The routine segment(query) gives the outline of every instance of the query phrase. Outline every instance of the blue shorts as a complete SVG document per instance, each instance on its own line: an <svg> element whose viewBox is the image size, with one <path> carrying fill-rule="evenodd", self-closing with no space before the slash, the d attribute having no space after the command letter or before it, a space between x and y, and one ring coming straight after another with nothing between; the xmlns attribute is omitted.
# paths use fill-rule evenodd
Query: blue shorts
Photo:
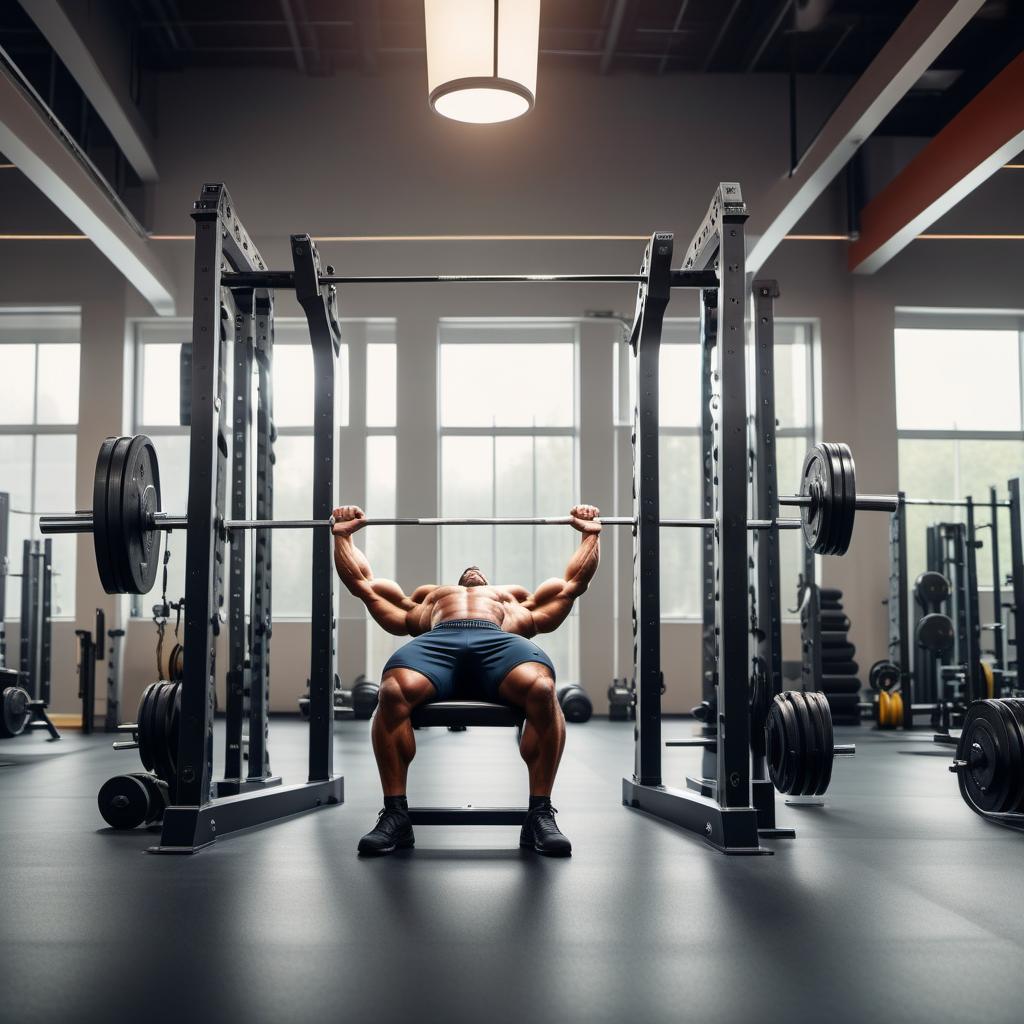
<svg viewBox="0 0 1024 1024"><path fill-rule="evenodd" d="M529 639L505 631L489 620L445 620L402 647L391 656L384 668L385 676L392 668L407 668L421 673L431 681L437 691L436 700L481 700L499 703L498 687L513 667L525 662L538 662L546 666L554 679L554 667L549 657Z"/></svg>

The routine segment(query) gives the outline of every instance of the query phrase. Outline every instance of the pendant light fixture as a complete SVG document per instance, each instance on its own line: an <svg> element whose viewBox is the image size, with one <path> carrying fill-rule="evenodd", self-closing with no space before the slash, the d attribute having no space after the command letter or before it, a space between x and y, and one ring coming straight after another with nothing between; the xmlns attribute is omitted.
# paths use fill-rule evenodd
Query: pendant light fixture
<svg viewBox="0 0 1024 1024"><path fill-rule="evenodd" d="M539 36L540 0L424 0L430 108L446 117L469 123L494 123L516 118L532 109L535 99Z"/></svg>

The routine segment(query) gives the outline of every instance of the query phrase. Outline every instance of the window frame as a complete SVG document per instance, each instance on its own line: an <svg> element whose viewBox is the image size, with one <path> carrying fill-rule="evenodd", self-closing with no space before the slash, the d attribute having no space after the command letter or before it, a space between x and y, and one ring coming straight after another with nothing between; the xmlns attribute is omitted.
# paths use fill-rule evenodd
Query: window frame
<svg viewBox="0 0 1024 1024"><path fill-rule="evenodd" d="M144 375L145 347L151 345L180 345L183 340L192 340L192 319L185 317L163 318L139 317L129 319L128 327L133 357L132 377L133 387L130 405L133 432L146 434L152 437L189 437L191 428L177 424L147 424L141 420L144 398ZM302 316L292 317L275 316L275 333L274 348L309 345L307 320ZM351 426L351 404L347 395L338 394L337 431ZM304 425L275 426L277 437L313 437L313 424ZM363 326L376 323L394 324L394 318L370 317L346 317L338 320L344 336L347 324ZM183 328L178 340L146 339L142 337L146 329L154 326L172 331L176 325ZM308 614L291 614L274 608L275 621L304 623L311 621ZM145 619L149 617L140 596L133 596L130 606L130 618ZM287 340L281 338L278 333L281 327L297 329L296 333L305 336ZM366 428L365 423L360 428L365 433L395 433L396 427L380 427ZM351 377L351 361L349 352L348 376ZM349 344L343 339L343 349Z"/></svg>
<svg viewBox="0 0 1024 1024"><path fill-rule="evenodd" d="M439 503L443 492L443 443L446 436L490 438L493 454L498 437L566 437L571 439L573 488L579 494L581 469L580 445L581 389L580 327L583 322L579 317L540 316L510 317L451 316L438 318L436 336L436 413L437 435L436 484ZM482 425L472 426L445 426L442 417L442 345L487 344L499 346L505 344L571 345L573 407L571 424L551 427ZM567 623L573 631L570 646L575 664L572 672L566 672L566 679L579 677L580 664L579 635L579 606L574 604ZM474 325L485 331L504 328L517 333L514 340L484 339L469 332ZM571 339L557 340L540 336L529 338L529 331L536 330L539 334L554 327L571 329ZM442 577L444 561L444 531L442 527L437 542L437 579ZM491 526L492 564L497 564L497 529ZM444 337L445 326L466 330L466 337ZM532 545L533 577L537 579L537 547ZM491 509L495 503L496 475L492 472ZM536 481L536 456L533 457L533 473ZM533 494L536 501L537 489L534 485Z"/></svg>
<svg viewBox="0 0 1024 1024"><path fill-rule="evenodd" d="M75 481L73 489L77 486L77 466L80 422L81 328L81 309L75 306L29 307L0 306L0 345L33 345L32 390L32 417L30 421L0 425L0 436L26 436L31 439L30 456L29 504L35 506L38 478L38 438L42 436L64 436L73 438L75 447ZM66 423L39 423L39 358L41 345L75 344L79 351L79 406L74 420ZM31 540L45 540L39 530L39 510L11 508L11 516L29 512L31 522L27 537ZM68 595L71 611L50 615L53 622L75 621L76 595L73 588ZM8 549L8 559L11 564L8 573L20 563L21 553ZM18 621L20 610L15 615L13 606L8 605L8 621ZM25 332L17 337L7 337L8 330Z"/></svg>
<svg viewBox="0 0 1024 1024"><path fill-rule="evenodd" d="M1006 309L972 309L961 307L930 307L896 306L893 328L893 393L896 427L897 471L900 478L899 451L901 441L923 440L928 441L950 441L954 446L963 441L1012 441L1024 443L1024 310ZM1016 332L1018 361L1018 407L1021 425L1020 430L998 430L941 428L937 429L912 429L899 427L899 394L896 389L895 368L898 331L915 329L975 331L1003 330ZM961 478L958 455L953 479L956 492L951 500L961 500L967 496L961 493ZM944 513L950 521L965 522L965 510L952 506ZM976 510L987 509L988 493L974 496ZM994 585L978 583L979 593L991 593ZM1005 487L1005 481L992 481L999 491Z"/></svg>
<svg viewBox="0 0 1024 1024"><path fill-rule="evenodd" d="M792 325L806 328L807 336L800 341L775 339L774 347L800 345L807 351L806 395L807 425L798 427L776 427L776 439L803 438L808 449L815 444L820 433L820 319L814 317L778 316L774 318L774 325ZM633 429L629 414L628 349L625 355L621 351L626 345L617 339L614 343L613 382L613 430L616 436L615 453L619 451L621 432ZM699 317L667 317L663 322L662 348L678 345L700 345ZM659 437L680 436L694 438L700 449L702 426L698 423L694 425L659 425ZM693 340L681 341L665 340L664 327L684 326L694 332ZM663 615L661 621L665 623L702 623L702 616L698 613L691 615ZM799 615L789 612L787 602L783 602L782 622L799 622ZM618 544L626 542L615 535L615 564L618 565ZM699 493L693 510L691 515L701 516ZM631 509L624 512L616 510L616 515L632 515ZM780 481L781 490L786 491L785 482Z"/></svg>

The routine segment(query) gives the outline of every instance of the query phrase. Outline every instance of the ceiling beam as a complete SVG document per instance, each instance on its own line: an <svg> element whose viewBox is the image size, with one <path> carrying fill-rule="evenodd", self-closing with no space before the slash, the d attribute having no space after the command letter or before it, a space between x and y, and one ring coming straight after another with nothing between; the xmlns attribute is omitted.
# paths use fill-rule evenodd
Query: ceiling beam
<svg viewBox="0 0 1024 1024"><path fill-rule="evenodd" d="M71 74L142 182L156 182L158 178L154 155L155 147L151 132L130 94L130 68L124 55L128 53L126 39L116 23L105 17L102 6L62 3L57 0L20 0L22 6Z"/></svg>
<svg viewBox="0 0 1024 1024"><path fill-rule="evenodd" d="M307 73L307 67L302 42L300 38L297 21L292 5L291 0L281 0L281 6L297 68L303 74Z"/></svg>
<svg viewBox="0 0 1024 1024"><path fill-rule="evenodd" d="M752 243L747 260L747 272L757 275L770 255L883 120L983 4L984 0L919 0L823 126L792 173L773 186L748 222L748 235Z"/></svg>
<svg viewBox="0 0 1024 1024"><path fill-rule="evenodd" d="M1008 65L916 155L904 169L864 207L860 216L860 235L848 250L848 270L863 274L874 273L1018 153L1024 143L1024 54L1020 54Z"/></svg>
<svg viewBox="0 0 1024 1024"><path fill-rule="evenodd" d="M610 69L620 37L623 23L629 0L615 0L608 29L605 38L605 42L600 61L599 70L602 75L607 74Z"/></svg>
<svg viewBox="0 0 1024 1024"><path fill-rule="evenodd" d="M793 4L793 0L783 0L781 5L768 31L764 33L759 46L745 69L748 73L753 72L765 51L780 27L785 17L789 12Z"/></svg>
<svg viewBox="0 0 1024 1024"><path fill-rule="evenodd" d="M379 62L378 50L379 44L379 23L376 5L372 0L357 0L356 7L356 28L359 40L361 68L363 73L369 75L377 74Z"/></svg>
<svg viewBox="0 0 1024 1024"><path fill-rule="evenodd" d="M110 189L23 78L6 61L0 61L0 149L54 204L58 209L82 231L140 293L159 315L174 315L175 305L170 285L170 276L156 255L152 244L136 222L111 194Z"/></svg>

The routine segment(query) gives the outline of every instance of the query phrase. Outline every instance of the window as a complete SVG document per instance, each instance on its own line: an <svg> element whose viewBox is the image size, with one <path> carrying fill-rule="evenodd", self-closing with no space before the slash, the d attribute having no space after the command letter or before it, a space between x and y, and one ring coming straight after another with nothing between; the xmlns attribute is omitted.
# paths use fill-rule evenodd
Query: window
<svg viewBox="0 0 1024 1024"><path fill-rule="evenodd" d="M1006 481L1021 474L1024 463L1024 395L1021 378L1024 318L1012 313L1002 315L898 309L894 348L900 489L912 497L962 499L971 496L981 505L988 503L990 486L996 487L999 498L1006 499ZM965 509L911 506L907 508L908 577L911 582L926 568L926 529L932 522L964 522ZM979 585L992 587L991 549L986 530L977 533L983 548L976 554ZM998 513L1001 566L1009 566L1009 521L1005 511ZM975 512L975 525L987 524L991 518L986 507Z"/></svg>
<svg viewBox="0 0 1024 1024"><path fill-rule="evenodd" d="M541 517L566 515L578 498L578 341L576 324L547 320L442 320L439 331L440 487L441 515L461 517ZM523 526L441 527L439 580L453 584L468 565L477 563L494 582L522 584L531 590L546 579L562 575L579 538L570 528ZM561 679L578 679L578 621L575 607L568 621L555 632L535 638L556 664Z"/></svg>
<svg viewBox="0 0 1024 1024"><path fill-rule="evenodd" d="M0 378L4 385L4 397L0 405L0 489L10 494L11 509L8 554L11 573L21 573L23 541L40 538L37 513L75 510L75 497L80 354L80 319L77 311L39 312L13 311L0 313ZM73 618L75 611L76 538L72 536L53 537L53 570L51 608L53 618ZM8 576L6 598L8 619L20 615L21 579Z"/></svg>
<svg viewBox="0 0 1024 1024"><path fill-rule="evenodd" d="M672 319L664 321L660 362L659 401L660 437L659 441L661 518L686 518L702 516L701 417L701 357L697 319ZM777 471L780 493L796 489L805 452L814 441L814 323L810 321L775 319L775 392L777 427ZM667 528L661 533L661 610L665 619L697 620L701 619L701 531ZM628 387L631 349L617 341L614 351L615 365L614 392L616 429L628 436L633 423ZM782 595L795 594L798 576L803 567L803 547L798 531L780 531L780 582ZM629 479L633 467L629 462L616 468L620 479ZM632 507L615 510L617 515L632 515ZM624 590L615 600L628 602L630 598ZM615 542L631 544L627 535Z"/></svg>
<svg viewBox="0 0 1024 1024"><path fill-rule="evenodd" d="M188 492L189 430L179 424L179 359L182 340L191 340L191 320L144 320L136 323L136 431L152 437L160 462L163 509L186 512ZM275 321L275 338L273 358L274 418L279 436L275 444L274 517L307 519L311 517L312 485L313 362L306 320L277 317ZM276 530L273 542L273 612L276 619L310 617L312 545L310 531ZM186 531L169 532L165 542L171 553L168 576L168 599L177 600L184 592ZM348 423L348 345L343 343L338 362L338 427ZM148 615L152 600L136 600L135 615ZM342 322L343 338L357 326L355 321Z"/></svg>

